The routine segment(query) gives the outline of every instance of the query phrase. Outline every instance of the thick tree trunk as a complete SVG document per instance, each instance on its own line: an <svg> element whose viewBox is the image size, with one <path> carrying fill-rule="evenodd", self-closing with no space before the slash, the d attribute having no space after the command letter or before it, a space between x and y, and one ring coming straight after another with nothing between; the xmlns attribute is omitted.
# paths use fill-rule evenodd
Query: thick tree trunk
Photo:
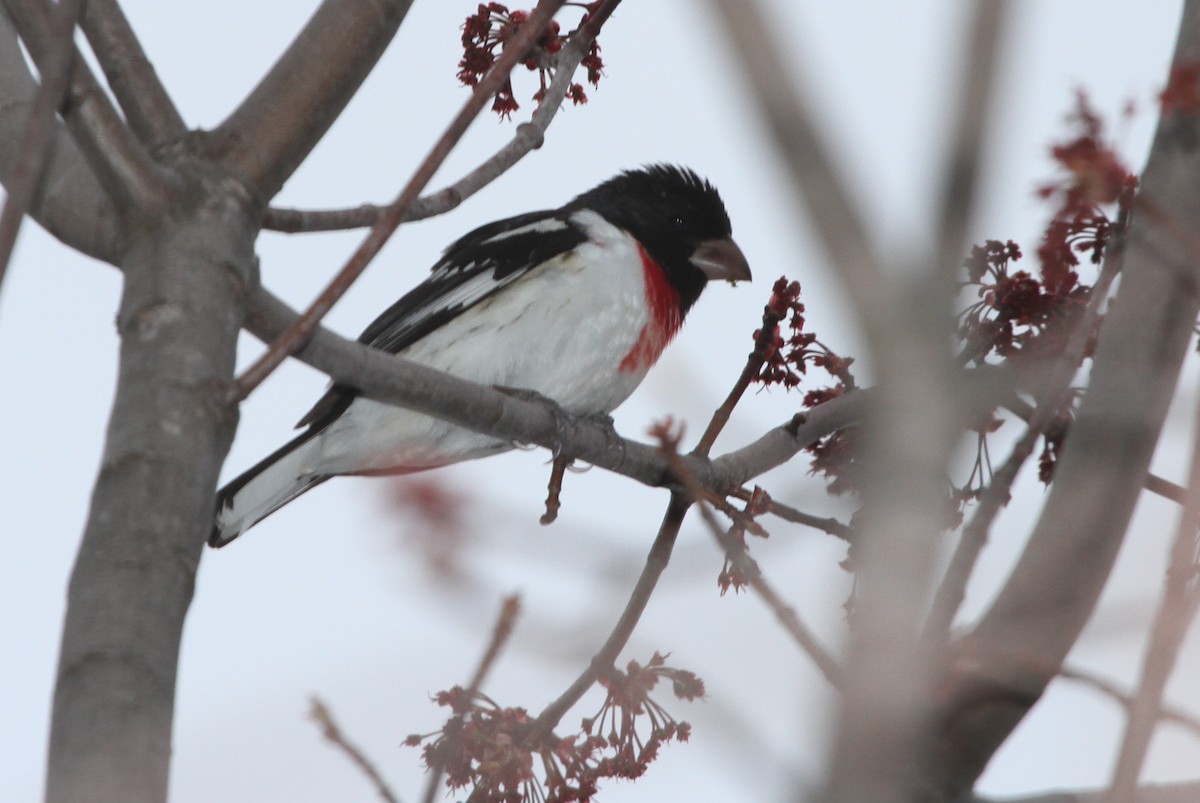
<svg viewBox="0 0 1200 803"><path fill-rule="evenodd" d="M236 408L223 397L234 368L235 348L244 308L244 288L253 266L254 213L231 182L203 181L155 227L141 230L120 261L126 279L118 323L122 341L118 385L102 462L81 547L71 579L52 717L47 801L58 802L158 803L166 799L176 674L181 631L209 521L215 483L235 429Z"/></svg>

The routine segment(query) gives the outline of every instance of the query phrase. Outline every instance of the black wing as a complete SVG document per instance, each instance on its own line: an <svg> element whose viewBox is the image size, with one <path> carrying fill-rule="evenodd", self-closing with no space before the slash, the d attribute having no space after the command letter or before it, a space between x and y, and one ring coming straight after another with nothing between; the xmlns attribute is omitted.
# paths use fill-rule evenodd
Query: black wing
<svg viewBox="0 0 1200 803"><path fill-rule="evenodd" d="M429 277L377 317L358 338L359 342L396 354L518 279L537 266L576 247L587 239L586 233L569 219L565 210L528 213L481 226L451 244L433 268ZM335 384L296 426L312 425L314 432L324 428L344 412L358 392L352 386Z"/></svg>
<svg viewBox="0 0 1200 803"><path fill-rule="evenodd" d="M559 212L534 212L485 225L469 233L451 245L433 268L430 277L396 302L364 330L358 341L382 350L397 353L511 283L538 265L575 247L586 240L586 234Z"/></svg>

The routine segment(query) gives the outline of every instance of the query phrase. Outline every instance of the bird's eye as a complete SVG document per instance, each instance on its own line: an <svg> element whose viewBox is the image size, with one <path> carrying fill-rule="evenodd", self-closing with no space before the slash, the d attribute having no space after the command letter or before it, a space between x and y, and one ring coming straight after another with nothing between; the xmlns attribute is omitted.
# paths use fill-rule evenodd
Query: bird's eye
<svg viewBox="0 0 1200 803"><path fill-rule="evenodd" d="M686 222L683 217L677 216L672 219L672 226L677 230L682 230L686 228Z"/></svg>

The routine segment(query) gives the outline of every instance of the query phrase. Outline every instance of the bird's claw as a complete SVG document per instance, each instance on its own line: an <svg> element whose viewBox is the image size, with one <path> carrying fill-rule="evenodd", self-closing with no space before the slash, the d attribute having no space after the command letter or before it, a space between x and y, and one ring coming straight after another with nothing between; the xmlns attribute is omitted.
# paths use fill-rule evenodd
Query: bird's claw
<svg viewBox="0 0 1200 803"><path fill-rule="evenodd" d="M554 417L556 434L553 442L552 457L556 461L562 454L566 436L569 427L573 426L577 418L560 405L553 399L532 389L501 386L492 386L500 392L523 401L538 403L546 407Z"/></svg>
<svg viewBox="0 0 1200 803"><path fill-rule="evenodd" d="M626 450L624 441L615 430L614 419L607 413L574 414L564 408L553 399L532 389L501 386L494 386L496 390L514 398L541 404L547 408L555 418L555 435L552 452L552 459L557 460L563 456L567 435L581 422L596 425L604 430L608 439L609 448L619 448L621 452L620 462L624 462ZM576 469L571 467L569 460L567 467L573 471L586 471L588 468Z"/></svg>

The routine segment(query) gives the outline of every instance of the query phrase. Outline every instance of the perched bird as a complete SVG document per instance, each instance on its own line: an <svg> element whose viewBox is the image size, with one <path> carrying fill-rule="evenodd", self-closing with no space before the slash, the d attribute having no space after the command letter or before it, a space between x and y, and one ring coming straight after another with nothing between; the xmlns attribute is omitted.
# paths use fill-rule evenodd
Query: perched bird
<svg viewBox="0 0 1200 803"><path fill-rule="evenodd" d="M478 227L448 247L427 279L381 314L359 337L360 342L478 383L535 391L574 415L608 415L633 392L677 331L708 280L750 280L749 264L731 237L731 224L716 188L689 170L665 164L621 173L557 209L520 215ZM297 425L308 429L222 488L217 497L216 517L209 543L219 548L312 487L336 475L406 473L506 451L511 443L408 410L366 399L353 387L336 383Z"/></svg>

